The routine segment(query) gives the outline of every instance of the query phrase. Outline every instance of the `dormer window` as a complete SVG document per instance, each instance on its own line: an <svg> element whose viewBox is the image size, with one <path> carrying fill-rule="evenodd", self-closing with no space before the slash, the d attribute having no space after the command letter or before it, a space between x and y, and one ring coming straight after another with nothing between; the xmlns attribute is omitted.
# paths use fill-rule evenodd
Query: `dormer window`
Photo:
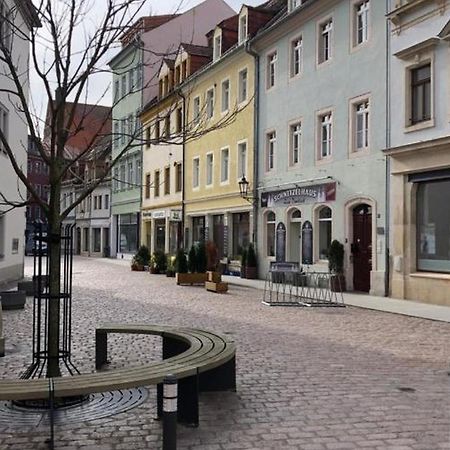
<svg viewBox="0 0 450 450"><path fill-rule="evenodd" d="M214 38L213 58L214 61L220 58L221 54L222 46L222 36L223 35L219 34Z"/></svg>
<svg viewBox="0 0 450 450"><path fill-rule="evenodd" d="M248 19L247 15L244 15L240 17L239 22L239 44L243 43L247 38L248 32L248 22L247 24Z"/></svg>
<svg viewBox="0 0 450 450"><path fill-rule="evenodd" d="M302 5L303 1L304 0L290 0L289 3L290 11L291 11Z"/></svg>

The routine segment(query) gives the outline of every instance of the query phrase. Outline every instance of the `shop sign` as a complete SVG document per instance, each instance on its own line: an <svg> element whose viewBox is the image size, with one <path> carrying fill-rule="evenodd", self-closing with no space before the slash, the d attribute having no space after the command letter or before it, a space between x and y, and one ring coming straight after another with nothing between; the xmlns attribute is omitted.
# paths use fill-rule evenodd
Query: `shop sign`
<svg viewBox="0 0 450 450"><path fill-rule="evenodd" d="M154 211L152 215L153 218L156 219L161 219L166 217L166 211L162 210L163 211Z"/></svg>
<svg viewBox="0 0 450 450"><path fill-rule="evenodd" d="M261 207L272 207L282 205L313 203L318 203L334 201L336 200L336 182L327 183L302 187L298 187L269 192L263 192L261 195Z"/></svg>
<svg viewBox="0 0 450 450"><path fill-rule="evenodd" d="M182 220L182 211L180 210L171 210L170 213L170 221L179 222L183 221Z"/></svg>
<svg viewBox="0 0 450 450"><path fill-rule="evenodd" d="M152 218L152 212L150 211L143 211L142 214L142 218L144 219L148 219Z"/></svg>

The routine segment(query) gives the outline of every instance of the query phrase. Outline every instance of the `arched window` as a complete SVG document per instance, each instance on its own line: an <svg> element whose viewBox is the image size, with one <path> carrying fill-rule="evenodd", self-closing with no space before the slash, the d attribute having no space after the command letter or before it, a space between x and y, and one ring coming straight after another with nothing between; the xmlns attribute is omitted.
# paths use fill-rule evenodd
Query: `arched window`
<svg viewBox="0 0 450 450"><path fill-rule="evenodd" d="M295 208L296 209L291 210L290 216L290 220L293 222L297 222L301 220L301 212L299 209Z"/></svg>
<svg viewBox="0 0 450 450"><path fill-rule="evenodd" d="M275 234L276 220L276 216L274 212L271 211L266 214L266 256L275 256L275 240L276 232Z"/></svg>
<svg viewBox="0 0 450 450"><path fill-rule="evenodd" d="M330 246L332 237L332 210L328 207L325 206L320 209L318 213L319 235L319 259L323 260L328 259L328 250Z"/></svg>

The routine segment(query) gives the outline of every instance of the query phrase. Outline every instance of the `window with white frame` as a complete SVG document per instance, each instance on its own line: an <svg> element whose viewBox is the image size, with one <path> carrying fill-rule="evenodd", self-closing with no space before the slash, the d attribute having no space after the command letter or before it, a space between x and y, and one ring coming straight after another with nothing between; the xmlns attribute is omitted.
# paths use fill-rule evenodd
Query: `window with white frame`
<svg viewBox="0 0 450 450"><path fill-rule="evenodd" d="M120 138L120 142L122 145L125 144L126 132L127 122L127 118L122 118L120 122L120 131L121 135Z"/></svg>
<svg viewBox="0 0 450 450"><path fill-rule="evenodd" d="M318 48L318 60L319 64L323 63L330 60L332 56L332 42L333 22L331 18L325 22L319 25Z"/></svg>
<svg viewBox="0 0 450 450"><path fill-rule="evenodd" d="M266 134L266 170L269 171L273 169L274 167L276 144L276 133L277 132L273 131Z"/></svg>
<svg viewBox="0 0 450 450"><path fill-rule="evenodd" d="M410 70L410 98L411 120L412 125L427 121L431 119L432 98L431 79L431 63L427 63L419 67L416 67Z"/></svg>
<svg viewBox="0 0 450 450"><path fill-rule="evenodd" d="M276 216L274 212L270 211L270 212L266 213L266 256L271 257L275 257L275 245L276 231L275 233L276 225Z"/></svg>
<svg viewBox="0 0 450 450"><path fill-rule="evenodd" d="M369 35L370 4L370 0L366 0L358 2L354 6L354 46L360 45L368 41Z"/></svg>
<svg viewBox="0 0 450 450"><path fill-rule="evenodd" d="M290 165L297 165L300 161L301 148L302 132L302 125L300 121L291 125L290 126Z"/></svg>
<svg viewBox="0 0 450 450"><path fill-rule="evenodd" d="M171 183L170 178L170 166L166 166L164 170L164 193L165 195L169 195L170 193L170 187Z"/></svg>
<svg viewBox="0 0 450 450"><path fill-rule="evenodd" d="M221 111L226 113L229 109L230 95L230 80L226 80L222 82L222 92Z"/></svg>
<svg viewBox="0 0 450 450"><path fill-rule="evenodd" d="M158 170L156 170L154 174L154 197L159 197L160 195L160 171Z"/></svg>
<svg viewBox="0 0 450 450"><path fill-rule="evenodd" d="M197 188L199 187L200 179L200 161L199 157L197 157L193 159L193 171L192 178L193 188Z"/></svg>
<svg viewBox="0 0 450 450"><path fill-rule="evenodd" d="M239 19L239 33L238 31L239 37L239 42L240 44L244 42L247 38L248 30L248 20L247 15L242 15Z"/></svg>
<svg viewBox="0 0 450 450"><path fill-rule="evenodd" d="M370 117L369 106L369 98L354 104L354 151L360 151L369 148L369 121Z"/></svg>
<svg viewBox="0 0 450 450"><path fill-rule="evenodd" d="M247 100L247 93L248 89L247 86L248 82L247 77L248 79L248 74L247 69L243 69L239 71L238 80L238 102L241 103Z"/></svg>
<svg viewBox="0 0 450 450"><path fill-rule="evenodd" d="M211 185L213 184L213 153L208 153L206 156L206 185L210 186Z"/></svg>
<svg viewBox="0 0 450 450"><path fill-rule="evenodd" d="M215 61L220 58L222 50L222 36L223 35L219 34L218 35L214 37L213 59Z"/></svg>
<svg viewBox="0 0 450 450"><path fill-rule="evenodd" d="M120 167L120 173L119 186L119 190L125 190L126 184L126 166L124 162L123 162Z"/></svg>
<svg viewBox="0 0 450 450"><path fill-rule="evenodd" d="M160 120L156 118L154 130L155 139L157 142L160 138Z"/></svg>
<svg viewBox="0 0 450 450"><path fill-rule="evenodd" d="M165 117L164 122L164 133L166 138L169 138L170 136L171 130L170 113Z"/></svg>
<svg viewBox="0 0 450 450"><path fill-rule="evenodd" d="M128 175L127 177L128 189L132 189L133 188L134 180L134 167L133 160L129 160L127 164L127 171Z"/></svg>
<svg viewBox="0 0 450 450"><path fill-rule="evenodd" d="M145 135L146 148L150 148L151 144L151 127L149 126L146 128Z"/></svg>
<svg viewBox="0 0 450 450"><path fill-rule="evenodd" d="M206 96L206 110L207 118L210 119L213 117L214 113L214 89L212 88L207 91Z"/></svg>
<svg viewBox="0 0 450 450"><path fill-rule="evenodd" d="M319 237L318 244L318 255L320 260L324 260L328 259L328 251L331 243L332 235L332 212L329 207L323 206L325 207L320 208L318 212Z"/></svg>
<svg viewBox="0 0 450 450"><path fill-rule="evenodd" d="M297 76L301 73L302 69L303 47L302 36L294 39L291 43L291 66L290 71L291 77Z"/></svg>
<svg viewBox="0 0 450 450"><path fill-rule="evenodd" d="M134 86L134 71L135 70L131 69L128 74L128 91L130 94L133 90Z"/></svg>
<svg viewBox="0 0 450 450"><path fill-rule="evenodd" d="M113 187L113 191L116 192L119 190L119 181L118 183L119 175L119 168L116 167L114 170Z"/></svg>
<svg viewBox="0 0 450 450"><path fill-rule="evenodd" d="M267 77L266 83L267 89L269 89L275 86L276 78L276 73L277 55L277 51L273 52L267 56L267 67L266 69Z"/></svg>
<svg viewBox="0 0 450 450"><path fill-rule="evenodd" d="M329 158L332 154L332 115L331 111L326 113L319 116L320 147L319 159Z"/></svg>
<svg viewBox="0 0 450 450"><path fill-rule="evenodd" d="M135 168L136 166L135 175L135 181L136 187L140 185L142 181L142 166L141 157L139 156L138 155L135 159Z"/></svg>
<svg viewBox="0 0 450 450"><path fill-rule="evenodd" d="M6 139L7 140L8 140L9 132L9 115L8 111L4 106L0 104L0 129L4 135ZM4 148L3 142L0 142L0 150L5 153L6 153L5 146Z"/></svg>
<svg viewBox="0 0 450 450"><path fill-rule="evenodd" d="M193 122L196 126L200 121L200 97L198 96L193 99Z"/></svg>
<svg viewBox="0 0 450 450"><path fill-rule="evenodd" d="M247 143L245 142L241 142L240 144L239 142L237 149L237 153L238 179L240 179L247 176Z"/></svg>
<svg viewBox="0 0 450 450"><path fill-rule="evenodd" d="M225 148L221 150L221 182L224 183L228 182L229 178L229 148Z"/></svg>
<svg viewBox="0 0 450 450"><path fill-rule="evenodd" d="M150 198L151 177L151 176L150 172L149 174L148 172L145 177L145 198L148 199Z"/></svg>

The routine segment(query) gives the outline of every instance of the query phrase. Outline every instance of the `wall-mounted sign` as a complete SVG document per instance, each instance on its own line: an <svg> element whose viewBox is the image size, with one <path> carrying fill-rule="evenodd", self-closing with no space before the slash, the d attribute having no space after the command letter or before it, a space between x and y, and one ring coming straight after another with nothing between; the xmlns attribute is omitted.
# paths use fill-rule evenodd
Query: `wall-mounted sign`
<svg viewBox="0 0 450 450"><path fill-rule="evenodd" d="M170 213L170 221L181 222L182 220L182 211L180 210L171 210Z"/></svg>
<svg viewBox="0 0 450 450"><path fill-rule="evenodd" d="M282 205L329 202L336 200L336 182L328 183L302 187L298 187L275 191L269 192L263 192L261 195L261 207L270 207Z"/></svg>
<svg viewBox="0 0 450 450"><path fill-rule="evenodd" d="M279 262L284 262L286 259L286 228L283 222L279 222L276 229L276 261Z"/></svg>
<svg viewBox="0 0 450 450"><path fill-rule="evenodd" d="M313 228L311 222L305 221L302 227L302 264L311 265L313 262Z"/></svg>
<svg viewBox="0 0 450 450"><path fill-rule="evenodd" d="M166 217L166 211L162 210L163 211L153 211L152 216L155 219L161 219Z"/></svg>
<svg viewBox="0 0 450 450"><path fill-rule="evenodd" d="M142 214L142 218L145 219L150 219L152 216L152 212L150 211L143 211Z"/></svg>

